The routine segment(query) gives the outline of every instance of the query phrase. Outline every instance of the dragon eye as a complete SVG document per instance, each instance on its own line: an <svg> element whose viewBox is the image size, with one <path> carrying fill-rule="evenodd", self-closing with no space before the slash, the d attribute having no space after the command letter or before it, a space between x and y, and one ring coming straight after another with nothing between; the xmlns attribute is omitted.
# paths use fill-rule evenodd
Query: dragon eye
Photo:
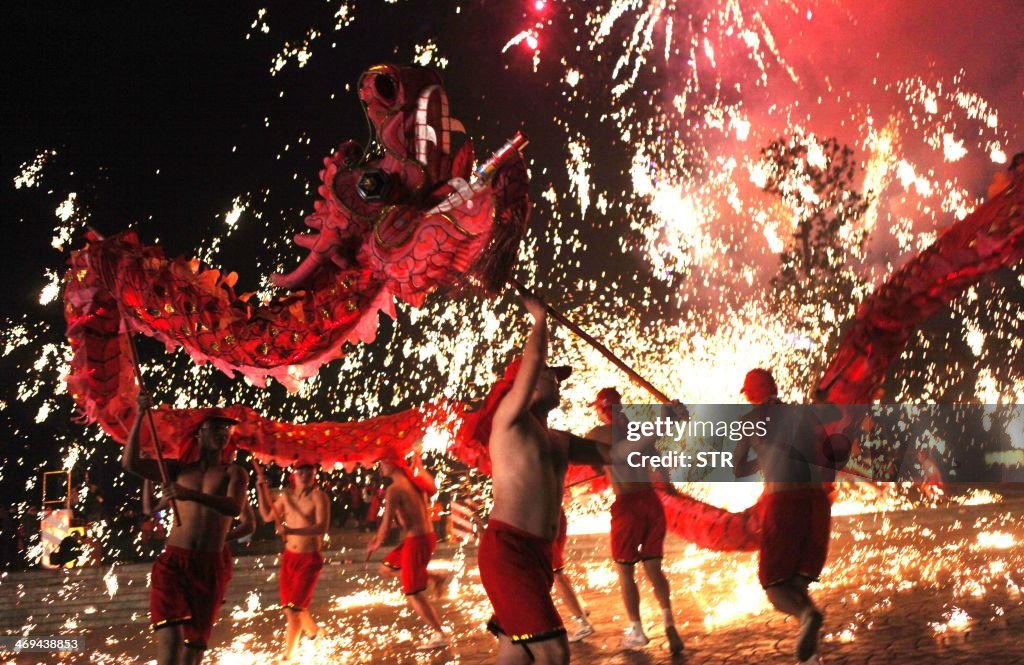
<svg viewBox="0 0 1024 665"><path fill-rule="evenodd" d="M379 74L374 77L373 85L376 92L384 101L393 101L397 94L397 83L393 76L389 74Z"/></svg>

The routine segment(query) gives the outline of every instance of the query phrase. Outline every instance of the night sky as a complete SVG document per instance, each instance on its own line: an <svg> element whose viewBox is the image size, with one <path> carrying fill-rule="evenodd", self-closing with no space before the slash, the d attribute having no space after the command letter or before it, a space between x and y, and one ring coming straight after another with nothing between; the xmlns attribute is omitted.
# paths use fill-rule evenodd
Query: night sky
<svg viewBox="0 0 1024 665"><path fill-rule="evenodd" d="M512 33L523 11L508 13L509 3L471 3L458 14L437 11L435 2L405 2L396 4L359 3L354 25L334 32L336 5L323 5L300 12L290 3L247 6L218 3L188 7L146 8L129 3L88 7L6 6L3 11L9 37L5 42L4 90L12 91L3 106L2 205L7 236L2 259L11 278L0 305L0 315L9 323L23 322L40 341L61 344L63 323L59 300L44 308L38 304L47 269L62 274L67 250L80 244L85 222L104 234L134 227L145 242L160 242L170 256L195 253L207 237L223 233L223 216L238 195L254 202L260 213L224 242L215 261L240 273L239 291L255 289L278 265L292 267L304 253L289 243L314 199L310 192L324 156L345 139L366 140L367 125L352 89L361 71L378 62L410 62L416 45L433 38L453 63L444 73L454 114L465 122L483 155L499 146L518 129L524 129L539 148L558 141L549 111L558 104L550 85L533 81L528 57L501 54L499 39ZM8 445L35 465L60 459L61 442L80 438L85 429L69 421L70 401L65 394L57 398L63 416L34 423L39 401L14 399L11 385L2 415ZM76 193L76 235L62 252L50 247L57 207L70 191ZM301 69L294 58L273 76L271 64L287 42L302 43L313 25L327 33L311 41L314 57ZM53 150L40 187L13 189L12 178L40 152ZM23 373L39 356L39 344L3 358L11 373ZM20 499L25 469L11 463L0 488ZM42 372L40 394L52 393L58 375ZM142 339L143 357L161 358L162 349ZM208 391L214 395L231 384L216 375ZM258 10L263 7L271 34L259 31ZM273 395L284 400L284 390L274 385ZM522 87L528 90L529 103L524 105Z"/></svg>

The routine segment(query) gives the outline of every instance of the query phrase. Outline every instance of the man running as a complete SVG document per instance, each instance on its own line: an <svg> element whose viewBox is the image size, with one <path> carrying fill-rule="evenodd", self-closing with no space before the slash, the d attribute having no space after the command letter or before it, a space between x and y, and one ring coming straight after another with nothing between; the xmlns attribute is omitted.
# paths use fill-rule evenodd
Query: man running
<svg viewBox="0 0 1024 665"><path fill-rule="evenodd" d="M384 499L384 513L376 533L367 546L366 560L382 545L396 520L405 532L405 539L385 557L378 570L382 576L400 578L402 589L410 605L431 631L417 646L418 650L431 650L446 647L449 641L442 629L441 621L427 594L428 590L439 590L447 577L440 573L428 573L427 566L436 548L437 540L430 519L428 500L436 491L433 480L419 463L414 471L401 457L391 454L380 461L380 474L390 480Z"/></svg>
<svg viewBox="0 0 1024 665"><path fill-rule="evenodd" d="M162 486L163 496L175 501L182 524L172 527L164 550L153 565L150 589L150 615L158 640L158 664L201 663L230 577L230 555L226 553L226 539L233 519L242 513L248 480L243 469L232 462L235 450L229 443L232 427L237 421L220 409L212 408L202 411L202 419L195 428L193 451L178 460L167 460L166 469L170 483ZM139 393L138 409L123 451L122 465L125 470L155 482L162 482L157 460L141 458L139 450L141 423L152 402L147 394Z"/></svg>
<svg viewBox="0 0 1024 665"><path fill-rule="evenodd" d="M571 614L572 619L577 623L577 627L568 638L569 643L576 643L593 634L594 630L569 578L565 571L564 552L567 540L567 518L564 509L560 513L559 526L552 548L552 564L554 576L554 588Z"/></svg>
<svg viewBox="0 0 1024 665"><path fill-rule="evenodd" d="M607 447L547 427L547 414L559 404L559 382L569 376L569 367L547 367L547 307L537 298L524 294L522 300L534 322L521 358L508 366L502 380L493 388L472 423L472 438L488 444L492 470L493 509L478 550L481 580L494 609L494 617L487 627L499 637L498 665L518 663L569 663L569 650L566 631L551 599L553 581L552 544L558 534L564 477L569 462L603 465L609 461Z"/></svg>
<svg viewBox="0 0 1024 665"><path fill-rule="evenodd" d="M666 526L663 506L654 489L654 482L664 483L665 488L672 488L664 469L652 470L650 479L646 482L622 481L616 478L612 466L606 466L605 470L615 496L611 509L611 546L627 616L630 622L622 641L623 648L643 647L650 641L643 628L640 612L640 595L635 578L635 565L640 561L662 611L665 635L672 653L679 653L685 648L674 623L670 587L661 565ZM621 406L621 396L613 386L601 390L592 404L602 424L591 430L587 437L612 444L612 425L615 407ZM639 445L653 448L654 441L644 440Z"/></svg>
<svg viewBox="0 0 1024 665"><path fill-rule="evenodd" d="M759 555L759 580L769 600L777 610L798 618L799 630L795 648L796 658L802 663L810 660L817 652L818 636L824 617L808 595L808 584L818 579L826 561L830 535L830 469L811 463L827 436L812 414L789 408L778 398L778 389L771 372L759 368L747 372L741 392L756 408L745 418L766 423L766 436L745 438L738 443L734 458L734 474L739 478L761 471L766 484L762 498L763 523ZM757 457L747 459L752 448Z"/></svg>
<svg viewBox="0 0 1024 665"><path fill-rule="evenodd" d="M330 520L330 507L328 497L317 485L317 469L315 463L304 461L296 466L291 477L291 486L279 491L276 497L271 495L263 467L253 459L253 465L257 478L256 486L259 512L264 522L275 521L275 531L284 541L279 574L279 593L281 605L287 621L282 661L288 662L292 660L296 643L302 631L314 640L320 634L320 628L309 612L314 590L324 563L321 548Z"/></svg>

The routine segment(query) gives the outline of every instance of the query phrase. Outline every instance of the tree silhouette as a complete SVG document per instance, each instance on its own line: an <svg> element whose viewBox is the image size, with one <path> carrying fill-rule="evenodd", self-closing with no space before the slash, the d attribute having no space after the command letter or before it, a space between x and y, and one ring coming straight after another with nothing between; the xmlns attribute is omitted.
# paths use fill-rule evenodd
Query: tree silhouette
<svg viewBox="0 0 1024 665"><path fill-rule="evenodd" d="M775 307L790 316L793 333L807 343L793 360L811 388L834 350L842 324L851 317L865 292L865 282L858 273L857 268L869 234L859 222L873 201L872 195L859 192L855 187L857 168L853 149L833 137L821 140L810 134L796 133L773 142L761 150L762 189L780 198L782 215L791 214L794 231L780 253L779 273L772 279Z"/></svg>
<svg viewBox="0 0 1024 665"><path fill-rule="evenodd" d="M792 245L781 252L780 285L788 285L822 278L830 279L842 273L851 252L859 257L867 238L867 232L855 225L871 204L873 197L859 193L854 187L856 168L852 149L832 136L819 143L813 136L795 134L788 139L778 139L761 150L762 164L766 166L765 191L779 196L797 215Z"/></svg>

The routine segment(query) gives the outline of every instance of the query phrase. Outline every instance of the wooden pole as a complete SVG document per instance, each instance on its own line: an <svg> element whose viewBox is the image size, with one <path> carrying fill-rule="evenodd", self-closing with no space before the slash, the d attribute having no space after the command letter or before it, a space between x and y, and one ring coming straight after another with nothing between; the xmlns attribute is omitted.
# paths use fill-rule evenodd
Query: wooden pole
<svg viewBox="0 0 1024 665"><path fill-rule="evenodd" d="M147 408L146 415L157 458L162 483L167 486L170 482L162 452L161 446L151 409ZM141 391L146 389L139 361L139 357L132 333L127 333L136 378ZM175 499L170 499L169 503L172 513L175 526L181 526L181 519Z"/></svg>
<svg viewBox="0 0 1024 665"><path fill-rule="evenodd" d="M146 414L157 457L158 466L163 485L169 484L170 480L168 474L154 420L151 410L147 407ZM126 332L128 339L135 374L139 389L146 392L146 388L133 335L131 332ZM181 520L175 499L170 499L169 504L172 512L174 525L181 526ZM111 279L107 272L101 270L101 278L109 292L113 292ZM87 224L86 227L100 240L104 239L104 235L92 226ZM120 318L124 321L124 316L120 302L116 300Z"/></svg>
<svg viewBox="0 0 1024 665"><path fill-rule="evenodd" d="M548 314L571 330L578 336L593 347L616 366L627 374L632 381L649 392L661 403L668 404L675 401L663 393L592 336L549 304L545 302L544 304ZM536 297L534 293L513 277L510 281L519 293Z"/></svg>

